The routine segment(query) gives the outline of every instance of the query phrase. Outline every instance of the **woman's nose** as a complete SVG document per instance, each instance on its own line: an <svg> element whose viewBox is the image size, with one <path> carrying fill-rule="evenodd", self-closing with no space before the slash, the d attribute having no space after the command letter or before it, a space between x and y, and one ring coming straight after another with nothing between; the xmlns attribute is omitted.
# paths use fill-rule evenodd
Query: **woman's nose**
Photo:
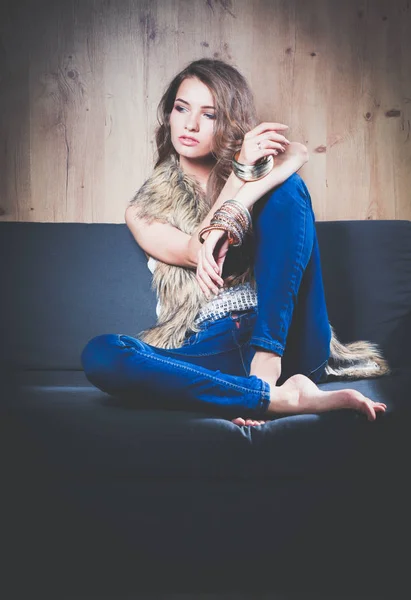
<svg viewBox="0 0 411 600"><path fill-rule="evenodd" d="M186 122L186 128L190 130L194 130L197 131L198 129L198 119L193 115L189 115Z"/></svg>

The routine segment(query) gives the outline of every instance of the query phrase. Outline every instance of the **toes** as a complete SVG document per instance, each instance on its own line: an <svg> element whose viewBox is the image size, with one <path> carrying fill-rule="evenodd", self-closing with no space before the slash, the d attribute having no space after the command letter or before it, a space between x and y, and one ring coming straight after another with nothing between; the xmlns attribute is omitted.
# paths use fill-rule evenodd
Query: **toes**
<svg viewBox="0 0 411 600"><path fill-rule="evenodd" d="M374 418L372 420L376 420L376 414L380 412L385 412L386 408L387 408L386 404L379 402L375 402L368 398L367 399L367 400L370 404L370 409L373 414Z"/></svg>
<svg viewBox="0 0 411 600"><path fill-rule="evenodd" d="M247 426L252 426L261 425L266 423L266 421L261 420L261 421L250 419L246 419L246 420L240 417L237 418L233 419L232 418L231 422L238 425L242 426L246 425Z"/></svg>
<svg viewBox="0 0 411 600"><path fill-rule="evenodd" d="M372 405L368 402L364 402L365 411L364 409L364 411L367 415L368 420L370 421L374 421L376 418L376 414L374 409Z"/></svg>
<svg viewBox="0 0 411 600"><path fill-rule="evenodd" d="M364 403L365 407L366 407L366 411L368 415L368 420L373 421L376 419L376 414L374 404L371 400L367 398Z"/></svg>
<svg viewBox="0 0 411 600"><path fill-rule="evenodd" d="M351 393L351 397L350 399L354 404L353 408L362 412L366 414L369 421L375 421L377 413L381 412L385 412L387 406L385 403L372 401L371 399L358 392L353 390L348 390L353 393Z"/></svg>
<svg viewBox="0 0 411 600"><path fill-rule="evenodd" d="M361 396L356 398L354 397L354 404L353 408L358 411L364 413L369 421L375 420L376 416L373 406L373 402L365 396L361 394Z"/></svg>

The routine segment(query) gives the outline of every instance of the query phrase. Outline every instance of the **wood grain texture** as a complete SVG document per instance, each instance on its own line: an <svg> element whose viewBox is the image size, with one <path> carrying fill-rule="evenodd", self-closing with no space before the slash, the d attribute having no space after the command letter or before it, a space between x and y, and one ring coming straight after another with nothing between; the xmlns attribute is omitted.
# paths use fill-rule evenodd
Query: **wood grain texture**
<svg viewBox="0 0 411 600"><path fill-rule="evenodd" d="M237 67L247 78L253 90L261 121L277 121L289 125L288 138L306 144L311 159L300 171L310 191L317 220L378 219L411 219L411 2L407 0L309 0L81 0L15 0L2 3L0 10L0 220L12 221L124 223L124 207L152 170L154 164L156 113L159 100L171 78L191 61L205 56L223 59Z"/></svg>

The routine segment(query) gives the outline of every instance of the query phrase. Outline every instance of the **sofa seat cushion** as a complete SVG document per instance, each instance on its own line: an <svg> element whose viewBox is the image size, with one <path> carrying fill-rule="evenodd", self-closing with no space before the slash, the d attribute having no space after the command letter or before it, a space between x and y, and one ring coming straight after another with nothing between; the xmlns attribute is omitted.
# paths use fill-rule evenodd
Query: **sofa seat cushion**
<svg viewBox="0 0 411 600"><path fill-rule="evenodd" d="M25 371L18 374L18 392L10 403L11 412L18 427L22 428L29 453L39 454L40 462L61 471L98 476L208 478L255 478L323 476L345 470L349 471L376 468L380 474L401 451L401 444L407 443L411 401L411 369L398 369L386 377L348 382L332 382L319 385L320 389L327 390L351 387L376 401L387 403L387 412L378 414L376 422L369 422L363 414L350 410L340 410L317 414L280 416L257 427L239 426L220 416L205 412L142 408L104 393L90 384L82 371Z"/></svg>

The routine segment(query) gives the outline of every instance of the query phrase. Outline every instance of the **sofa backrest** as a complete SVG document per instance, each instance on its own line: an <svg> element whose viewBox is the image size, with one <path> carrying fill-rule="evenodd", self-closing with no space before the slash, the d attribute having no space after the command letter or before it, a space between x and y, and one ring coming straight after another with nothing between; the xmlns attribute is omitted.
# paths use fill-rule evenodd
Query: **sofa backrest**
<svg viewBox="0 0 411 600"><path fill-rule="evenodd" d="M103 333L123 333L132 336L155 323L155 295L151 288L151 276L145 256L125 224L40 223L22 222L1 222L0 227L1 254L4 264L0 299L1 329L0 359L7 368L36 370L51 369L81 370L80 355L88 340ZM364 339L380 344L392 368L411 364L411 221L382 220L378 221L338 221L316 222L329 319L342 343Z"/></svg>

